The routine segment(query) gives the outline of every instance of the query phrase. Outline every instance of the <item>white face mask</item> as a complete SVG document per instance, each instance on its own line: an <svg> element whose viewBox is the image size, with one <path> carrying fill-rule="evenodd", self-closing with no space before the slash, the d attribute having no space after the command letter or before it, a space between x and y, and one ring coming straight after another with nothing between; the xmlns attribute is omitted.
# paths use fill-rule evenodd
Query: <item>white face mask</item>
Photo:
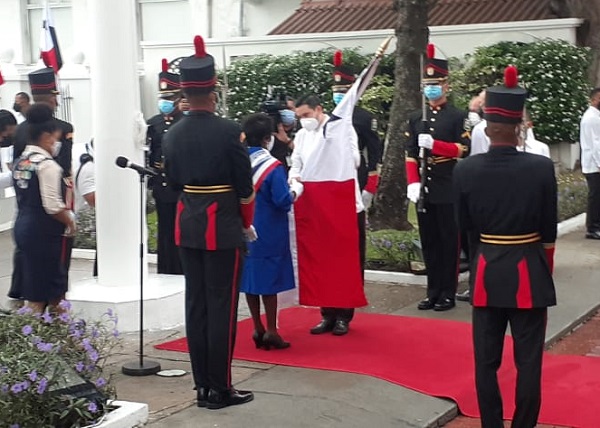
<svg viewBox="0 0 600 428"><path fill-rule="evenodd" d="M307 131L312 132L317 130L319 126L319 121L315 118L301 118L300 121L302 128L306 129Z"/></svg>
<svg viewBox="0 0 600 428"><path fill-rule="evenodd" d="M267 143L266 150L271 151L274 145L275 140L273 134L270 138L269 142Z"/></svg>
<svg viewBox="0 0 600 428"><path fill-rule="evenodd" d="M59 153L62 146L62 142L60 141L56 141L53 146L52 149L51 155L54 157L57 157Z"/></svg>

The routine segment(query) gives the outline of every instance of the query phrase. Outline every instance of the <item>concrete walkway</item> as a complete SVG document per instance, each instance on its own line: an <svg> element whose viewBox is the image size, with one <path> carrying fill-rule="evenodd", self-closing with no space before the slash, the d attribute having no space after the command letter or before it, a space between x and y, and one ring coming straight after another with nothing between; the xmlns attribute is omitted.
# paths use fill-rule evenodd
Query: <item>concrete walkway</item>
<svg viewBox="0 0 600 428"><path fill-rule="evenodd" d="M441 426L458 414L454 402L430 397L375 378L344 373L301 369L238 361L234 362L234 381L238 389L249 389L255 392L255 401L246 405L213 411L197 408L194 403L189 361L186 354L155 350L151 345L184 335L182 328L173 331L150 332L146 335L145 355L162 364L163 369L184 369L189 373L179 378L166 378L155 376L140 378L126 377L119 372L123 363L136 358L138 344L136 335L126 335L121 349L109 361L120 400L148 402L150 410L150 426L158 428L191 427L266 427L270 428L287 427L432 427ZM560 238L557 244L555 276L559 305L550 310L547 339L548 343L556 341L598 308L600 304L600 242L583 239L583 230L579 229ZM455 310L442 313L416 310L415 304L424 294L423 286L412 286L368 283L366 289L371 304L367 311L422 317L434 317L466 321L470 320L469 304L459 303ZM12 245L9 232L0 233L0 305L5 305L11 270ZM89 261L73 260L71 278L84 279L92 269ZM240 317L247 316L246 307L240 307Z"/></svg>

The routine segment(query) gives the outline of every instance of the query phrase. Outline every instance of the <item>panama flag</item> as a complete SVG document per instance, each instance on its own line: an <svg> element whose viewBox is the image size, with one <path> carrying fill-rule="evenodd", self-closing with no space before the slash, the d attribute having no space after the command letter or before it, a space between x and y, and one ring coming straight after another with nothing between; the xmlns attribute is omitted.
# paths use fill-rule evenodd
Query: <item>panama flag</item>
<svg viewBox="0 0 600 428"><path fill-rule="evenodd" d="M53 68L56 74L62 66L62 60L59 47L53 20L52 19L50 8L47 1L45 3L43 17L43 28L42 28L40 44L41 50L41 57L46 65Z"/></svg>
<svg viewBox="0 0 600 428"><path fill-rule="evenodd" d="M332 113L324 127L322 136L304 163L301 178L305 191L294 205L295 237L292 241L295 247L296 266L299 284L299 304L309 306L353 308L367 305L360 263L357 211L357 203L361 205L356 177L357 171L355 152L352 147L357 138L352 123L353 110L360 97L373 77L381 58L376 56L365 69Z"/></svg>

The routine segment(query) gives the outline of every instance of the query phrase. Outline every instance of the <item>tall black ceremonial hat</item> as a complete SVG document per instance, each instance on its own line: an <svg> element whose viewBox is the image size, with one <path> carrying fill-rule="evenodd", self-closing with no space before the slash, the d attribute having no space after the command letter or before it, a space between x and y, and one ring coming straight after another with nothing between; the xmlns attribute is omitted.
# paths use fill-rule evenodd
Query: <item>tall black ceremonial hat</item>
<svg viewBox="0 0 600 428"><path fill-rule="evenodd" d="M502 85L491 87L486 90L486 96L484 110L484 117L487 121L491 122L513 124L519 124L522 120L524 106L527 95L527 91L518 85L518 71L516 67L512 66L508 66L505 70L504 75L504 81Z"/></svg>
<svg viewBox="0 0 600 428"><path fill-rule="evenodd" d="M423 65L422 76L422 81L430 81L435 82L446 79L448 76L448 60L435 58L435 46L432 44L428 44L427 49L427 53L426 58Z"/></svg>
<svg viewBox="0 0 600 428"><path fill-rule="evenodd" d="M180 64L180 87L184 90L188 88L205 89L207 93L213 90L217 82L214 58L206 52L204 40L201 36L194 37L195 54L182 60Z"/></svg>
<svg viewBox="0 0 600 428"><path fill-rule="evenodd" d="M169 64L166 59L162 59L162 70L159 74L159 94L166 96L172 95L180 91L179 80L179 75L169 71Z"/></svg>
<svg viewBox="0 0 600 428"><path fill-rule="evenodd" d="M333 77L334 81L333 87L347 87L351 85L355 82L356 78L353 71L350 67L343 64L343 56L342 51L339 50L334 53L333 63L334 67Z"/></svg>
<svg viewBox="0 0 600 428"><path fill-rule="evenodd" d="M60 93L57 89L54 69L50 65L50 61L45 51L42 55L42 59L47 68L40 69L32 72L28 74L32 95L55 94Z"/></svg>

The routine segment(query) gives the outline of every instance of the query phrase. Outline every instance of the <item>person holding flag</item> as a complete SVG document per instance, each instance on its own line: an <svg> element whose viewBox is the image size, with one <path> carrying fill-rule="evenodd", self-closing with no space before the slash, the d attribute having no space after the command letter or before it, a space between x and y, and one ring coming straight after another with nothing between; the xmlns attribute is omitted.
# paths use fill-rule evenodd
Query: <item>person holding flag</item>
<svg viewBox="0 0 600 428"><path fill-rule="evenodd" d="M299 290L299 301L300 305L321 307L322 321L311 330L312 335L332 332L336 335L347 334L355 308L365 306L367 302L364 292L362 269L364 262L365 234L365 221L364 206L358 184L357 169L361 163L357 136L352 123L354 107L372 78L391 38L382 44L374 58L336 107L330 117L324 113L319 99L315 94L302 97L296 102L296 114L303 126L296 136L291 169L289 174L290 182L299 181L305 186L303 196L295 203L295 220Z"/></svg>

